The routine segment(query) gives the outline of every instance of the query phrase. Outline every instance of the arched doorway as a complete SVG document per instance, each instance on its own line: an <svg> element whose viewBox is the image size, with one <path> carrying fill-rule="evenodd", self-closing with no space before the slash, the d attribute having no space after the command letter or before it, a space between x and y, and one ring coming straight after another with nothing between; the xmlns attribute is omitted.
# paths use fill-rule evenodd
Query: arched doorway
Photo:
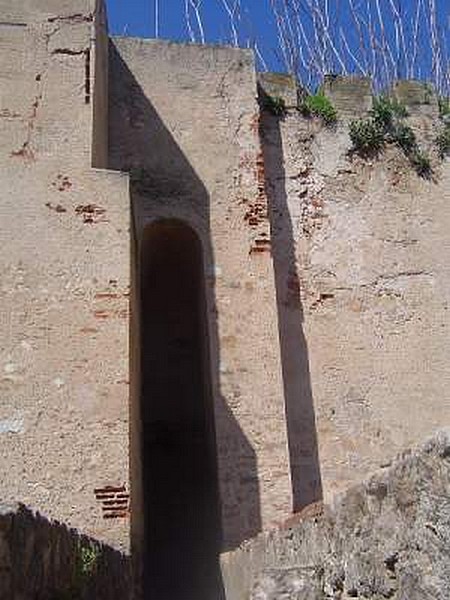
<svg viewBox="0 0 450 600"><path fill-rule="evenodd" d="M220 598L221 590L218 558L220 547L220 517L215 434L209 358L204 274L201 242L192 229L179 221L163 220L152 224L145 229L141 247L140 264L141 389L140 402L143 499L145 534L144 567L144 598L163 600L208 600Z"/></svg>

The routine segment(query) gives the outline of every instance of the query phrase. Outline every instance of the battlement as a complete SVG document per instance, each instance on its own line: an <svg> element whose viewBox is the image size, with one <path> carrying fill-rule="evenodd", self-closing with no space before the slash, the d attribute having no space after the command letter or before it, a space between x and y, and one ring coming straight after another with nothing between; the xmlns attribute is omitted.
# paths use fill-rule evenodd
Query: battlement
<svg viewBox="0 0 450 600"><path fill-rule="evenodd" d="M323 92L332 102L340 118L344 120L353 119L366 116L372 109L374 95L372 82L370 78L350 75L346 76L328 75L325 79L321 88ZM391 90L387 90L386 94L396 98L407 108L411 116L426 115L433 119L438 119L438 101L436 93L430 85L422 81L406 80L396 81ZM260 73L257 78L262 89L268 96L283 98L287 109L297 108L301 105L302 95L293 76L276 73Z"/></svg>

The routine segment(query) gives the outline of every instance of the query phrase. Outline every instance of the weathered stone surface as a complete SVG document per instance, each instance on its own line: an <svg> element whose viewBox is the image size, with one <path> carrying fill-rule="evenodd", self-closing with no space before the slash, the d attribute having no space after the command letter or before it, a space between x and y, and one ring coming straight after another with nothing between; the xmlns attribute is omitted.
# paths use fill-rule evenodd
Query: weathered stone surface
<svg viewBox="0 0 450 600"><path fill-rule="evenodd" d="M393 96L406 106L408 113L408 123L419 135L422 141L426 141L427 145L432 145L439 130L439 113L438 98L434 89L428 84L424 82L412 80L402 80L395 83L392 90Z"/></svg>
<svg viewBox="0 0 450 600"><path fill-rule="evenodd" d="M388 145L380 156L366 161L349 152L351 143L345 122L331 130L290 110L283 120L264 113L260 129L265 159L278 303L282 359L296 509L323 497L326 502L390 460L396 453L433 433L437 428L450 423L449 385L450 325L448 314L450 299L449 237L450 221L450 163L439 161L430 139L439 124L431 117L421 116L423 127L414 128L419 142L430 155L434 171L432 179L420 179L399 149Z"/></svg>
<svg viewBox="0 0 450 600"><path fill-rule="evenodd" d="M223 546L230 549L291 512L292 500L277 325L277 313L267 201L264 188L264 169L259 138L256 78L253 54L247 50L126 38L112 38L110 61L110 163L114 168L132 171L131 191L137 253L141 252L143 235L150 225L158 219L177 219L191 227L201 241L205 266L206 297L217 457L222 516ZM138 450L132 453L132 465L139 462L139 442L135 439ZM135 516L143 513L135 494ZM132 406L139 406L137 396L131 399Z"/></svg>
<svg viewBox="0 0 450 600"><path fill-rule="evenodd" d="M124 549L128 548L129 518L103 519L102 504L95 497L94 489L128 482L128 407L129 221L128 177L124 174L91 169L94 96L99 92L94 75L95 57L100 58L101 48L96 53L91 1L18 2L0 2L1 21L8 21L11 10L28 26L0 25L0 238L1 242L0 273L1 320L0 325L0 432L2 497L7 502L19 501L90 535Z"/></svg>
<svg viewBox="0 0 450 600"><path fill-rule="evenodd" d="M366 116L372 105L372 96L371 79L367 77L346 77L342 76L328 75L325 78L322 88L325 95L328 96L342 118L352 119Z"/></svg>
<svg viewBox="0 0 450 600"><path fill-rule="evenodd" d="M298 94L297 83L294 77L285 73L277 73L265 72L258 74L258 82L264 93L269 96L283 98L286 108L295 108L298 104Z"/></svg>
<svg viewBox="0 0 450 600"><path fill-rule="evenodd" d="M247 50L120 38L111 41L111 54L101 2L86 0L0 0L0 109L1 228L0 413L1 476L5 501L20 500L123 550L129 547L128 488L119 519L107 520L98 489L133 486L134 550L143 546L140 408L139 284L131 285L130 263L140 275L139 245L145 228L157 219L178 219L193 229L203 243L210 370L221 499L223 544L226 549L283 519L293 504L296 510L323 497L327 502L389 460L394 453L449 422L450 294L449 237L450 163L438 161L432 145L436 128L436 98L427 103L426 89L401 84L396 93L410 104L410 122L432 157L433 178L421 180L398 149L390 146L376 159L365 161L351 153L346 118L368 113L371 87L367 80L328 79L324 88L344 118L333 130L290 109L283 120L258 112L253 55ZM318 528L313 522L303 528L315 542L303 550L310 563L291 564L288 554L299 556L299 548L283 545L287 568L279 585L287 593L316 594L321 576L316 567L326 547L330 522ZM391 592L383 570L359 575L371 553L361 546L345 568L348 595ZM294 108L294 82L286 77L265 75L263 79ZM376 500L383 490L350 494L347 501L364 515L365 495ZM270 571L254 590L261 594L274 583ZM340 589L340 570L327 580L327 589ZM127 174L91 169L91 165L131 172L131 189ZM10 548L0 541L0 551L7 565ZM253 556L266 550L258 540L252 543ZM409 572L404 588L416 585ZM241 557L239 567L242 573L248 557ZM128 475L129 454L134 473Z"/></svg>
<svg viewBox="0 0 450 600"><path fill-rule="evenodd" d="M261 537L251 542L223 561L228 600L239 600L250 597L254 600L314 600L360 598L379 600L386 598L397 600L447 600L450 596L450 448L450 430L443 430L419 449L404 453L395 460L390 468L376 474L362 484L349 490L320 516ZM244 563L246 571L246 580L235 566Z"/></svg>
<svg viewBox="0 0 450 600"><path fill-rule="evenodd" d="M0 504L0 600L57 600L65 598L75 598L81 600L125 600L131 597L131 576L129 559L119 552L92 539L85 537L57 522L51 521L19 504Z"/></svg>
<svg viewBox="0 0 450 600"><path fill-rule="evenodd" d="M428 106L432 109L434 109L434 116L438 116L438 108L437 95L431 86L423 81L405 80L400 80L393 85L393 93L397 99L401 102L408 108L413 109L419 106Z"/></svg>

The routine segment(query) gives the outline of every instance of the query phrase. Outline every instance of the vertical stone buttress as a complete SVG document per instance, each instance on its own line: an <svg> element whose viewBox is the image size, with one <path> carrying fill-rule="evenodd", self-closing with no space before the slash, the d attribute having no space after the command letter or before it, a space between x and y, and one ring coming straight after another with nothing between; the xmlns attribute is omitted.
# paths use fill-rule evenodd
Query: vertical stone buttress
<svg viewBox="0 0 450 600"><path fill-rule="evenodd" d="M286 516L291 510L291 489L278 338L275 293L263 165L258 136L259 113L256 98L256 80L252 53L244 50L145 40L113 38L110 60L110 165L114 168L128 170L132 173L132 199L136 240L138 248L145 227L158 219L178 219L189 225L199 236L203 248L220 490L224 549L230 548Z"/></svg>
<svg viewBox="0 0 450 600"><path fill-rule="evenodd" d="M1 305L0 336L0 429L2 500L23 502L48 515L121 548L128 548L128 386L129 207L127 175L91 169L106 164L106 87L106 54L102 7L87 0L0 1L0 176ZM123 490L125 502L117 504L114 514L105 511L104 495L93 492L109 486Z"/></svg>

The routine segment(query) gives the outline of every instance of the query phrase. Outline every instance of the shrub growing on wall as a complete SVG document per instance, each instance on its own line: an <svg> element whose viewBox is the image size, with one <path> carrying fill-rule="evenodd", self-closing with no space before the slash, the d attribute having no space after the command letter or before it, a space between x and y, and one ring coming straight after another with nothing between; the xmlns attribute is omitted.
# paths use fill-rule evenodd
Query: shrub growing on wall
<svg viewBox="0 0 450 600"><path fill-rule="evenodd" d="M325 124L329 126L335 124L337 121L338 116L335 108L329 98L320 90L317 94L306 95L299 107L301 112L307 116L315 116L321 118Z"/></svg>
<svg viewBox="0 0 450 600"><path fill-rule="evenodd" d="M441 132L436 137L435 141L439 154L442 159L450 155L450 98L439 98L439 108L440 118L443 124L443 128Z"/></svg>
<svg viewBox="0 0 450 600"><path fill-rule="evenodd" d="M408 115L406 107L397 100L383 95L374 99L373 106L368 119L360 119L351 121L349 134L352 142L352 150L363 156L379 152L386 143L393 143L401 149L419 176L424 177L430 176L432 169L429 157L419 146L415 135L412 129L404 120Z"/></svg>

